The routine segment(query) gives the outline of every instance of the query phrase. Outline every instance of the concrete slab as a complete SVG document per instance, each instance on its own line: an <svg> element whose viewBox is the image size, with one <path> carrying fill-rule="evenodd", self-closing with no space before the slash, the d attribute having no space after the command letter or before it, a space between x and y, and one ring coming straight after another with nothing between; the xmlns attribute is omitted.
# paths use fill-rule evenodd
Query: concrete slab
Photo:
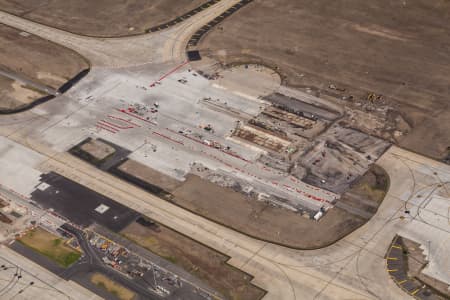
<svg viewBox="0 0 450 300"><path fill-rule="evenodd" d="M19 191L25 195L29 195L33 190L35 186L39 183L40 172L34 169L38 164L44 160L45 157L27 148L4 137L0 137L0 183L3 185L15 190Z"/></svg>

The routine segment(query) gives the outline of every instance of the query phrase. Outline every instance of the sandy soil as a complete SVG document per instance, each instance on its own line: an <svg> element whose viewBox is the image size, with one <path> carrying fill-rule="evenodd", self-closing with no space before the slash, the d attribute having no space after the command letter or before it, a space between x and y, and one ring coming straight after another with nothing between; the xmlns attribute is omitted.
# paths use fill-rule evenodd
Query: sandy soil
<svg viewBox="0 0 450 300"><path fill-rule="evenodd" d="M364 223L364 219L339 208L333 208L318 222L305 218L298 214L284 209L277 208L263 202L248 198L241 194L206 181L195 175L189 175L185 183L179 188L174 191L174 202L182 207L239 231L263 240L266 240L296 248L306 249L323 247L332 243L351 232Z"/></svg>
<svg viewBox="0 0 450 300"><path fill-rule="evenodd" d="M133 223L121 232L125 236L158 255L180 266L197 277L229 299L232 300L245 299L254 300L259 299L265 294L262 290L254 286L250 283L251 277L227 264L228 257L217 252L205 246L166 227L159 225L157 229L148 228L137 223Z"/></svg>
<svg viewBox="0 0 450 300"><path fill-rule="evenodd" d="M0 69L21 79L50 87L50 88L57 89L80 72L85 69L89 68L89 63L82 57L76 53L68 49L40 38L0 24ZM37 90L19 82L5 77L0 77L0 109L16 109L33 101L47 95L48 94Z"/></svg>
<svg viewBox="0 0 450 300"><path fill-rule="evenodd" d="M15 29L0 24L0 63L0 68L20 75L31 80L48 86L56 89L83 70L89 67L88 62L78 54L68 49L35 36L22 33Z"/></svg>
<svg viewBox="0 0 450 300"><path fill-rule="evenodd" d="M339 103L353 107L357 101L365 100L370 91L382 96L384 105L400 113L412 129L408 135L398 135L394 138L401 146L437 158L442 158L450 144L450 112L448 98L450 94L448 79L450 75L450 26L449 19L450 2L441 0L384 1L333 1L281 0L276 2L268 0L256 0L209 32L199 45L202 55L225 63L248 62L263 63L272 67L281 73L285 84L314 92L324 97L331 97Z"/></svg>
<svg viewBox="0 0 450 300"><path fill-rule="evenodd" d="M183 183L179 181L161 173L136 161L132 160L128 160L120 166L119 169L136 177L146 182L150 183L159 187L168 192L171 192Z"/></svg>
<svg viewBox="0 0 450 300"><path fill-rule="evenodd" d="M26 105L42 97L46 95L36 90L31 89L20 83L14 80L1 76L0 77L0 110L5 110L14 109L24 105Z"/></svg>
<svg viewBox="0 0 450 300"><path fill-rule="evenodd" d="M98 140L94 139L92 139L92 140L86 143L81 146L81 150L82 150L93 156L96 159L100 161L111 155L115 152L115 149L109 145Z"/></svg>
<svg viewBox="0 0 450 300"><path fill-rule="evenodd" d="M342 195L336 206L348 212L359 216L364 219L370 219L376 212L379 206L383 200L389 187L389 178L387 173L382 168L377 165L372 165L370 169L361 177L357 181L353 183L348 191Z"/></svg>
<svg viewBox="0 0 450 300"><path fill-rule="evenodd" d="M199 6L207 0L139 0L98 0L94 1L86 0L45 0L23 1L0 0L0 9L37 22L64 30L84 35L97 36L118 36L142 33L149 28L171 20Z"/></svg>

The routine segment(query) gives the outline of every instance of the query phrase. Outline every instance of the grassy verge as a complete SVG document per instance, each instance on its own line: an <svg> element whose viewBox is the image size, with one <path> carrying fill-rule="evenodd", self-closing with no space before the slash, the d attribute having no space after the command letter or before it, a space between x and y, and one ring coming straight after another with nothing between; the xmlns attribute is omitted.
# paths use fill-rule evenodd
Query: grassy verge
<svg viewBox="0 0 450 300"><path fill-rule="evenodd" d="M32 230L22 237L18 241L26 246L58 263L62 267L66 268L76 262L80 257L81 253L64 244L64 241L60 238L39 227Z"/></svg>

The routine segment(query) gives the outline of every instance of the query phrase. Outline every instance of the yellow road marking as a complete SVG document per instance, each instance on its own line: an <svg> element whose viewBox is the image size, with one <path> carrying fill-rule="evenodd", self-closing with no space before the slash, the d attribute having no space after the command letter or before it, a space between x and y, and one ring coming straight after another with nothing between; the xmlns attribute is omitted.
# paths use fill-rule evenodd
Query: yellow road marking
<svg viewBox="0 0 450 300"><path fill-rule="evenodd" d="M388 269L388 272L394 272L398 271L398 269Z"/></svg>
<svg viewBox="0 0 450 300"><path fill-rule="evenodd" d="M417 289L410 294L413 295L414 295L421 289L419 288Z"/></svg>
<svg viewBox="0 0 450 300"><path fill-rule="evenodd" d="M402 247L396 245L392 245L392 248L402 249Z"/></svg>
<svg viewBox="0 0 450 300"><path fill-rule="evenodd" d="M387 260L398 260L398 258L392 257L387 257Z"/></svg>

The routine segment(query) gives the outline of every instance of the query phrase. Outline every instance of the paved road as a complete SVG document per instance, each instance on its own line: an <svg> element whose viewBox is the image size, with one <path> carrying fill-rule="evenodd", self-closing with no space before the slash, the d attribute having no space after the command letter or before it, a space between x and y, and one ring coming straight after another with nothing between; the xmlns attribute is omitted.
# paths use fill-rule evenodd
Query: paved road
<svg viewBox="0 0 450 300"><path fill-rule="evenodd" d="M14 273L10 273L7 269L0 272L0 279L2 292L1 299L23 299L46 300L64 299L71 300L75 300L82 299L91 300L103 299L72 281L67 281L58 276L37 264L27 259L8 247L0 246L0 264L15 267L12 271L16 272L16 268L19 269L22 276L19 283L17 280L15 285L8 284ZM33 281L33 285L28 284Z"/></svg>
<svg viewBox="0 0 450 300"><path fill-rule="evenodd" d="M145 299L162 299L142 286L104 265L103 261L92 247L82 231L74 227L69 224L65 224L61 227L76 237L85 256L81 261L74 266L70 268L70 272L64 274L66 279L70 279L76 272L81 271L86 271L85 263L88 264L88 270L93 271L99 272L106 275L113 280L126 287L134 291L138 294Z"/></svg>

